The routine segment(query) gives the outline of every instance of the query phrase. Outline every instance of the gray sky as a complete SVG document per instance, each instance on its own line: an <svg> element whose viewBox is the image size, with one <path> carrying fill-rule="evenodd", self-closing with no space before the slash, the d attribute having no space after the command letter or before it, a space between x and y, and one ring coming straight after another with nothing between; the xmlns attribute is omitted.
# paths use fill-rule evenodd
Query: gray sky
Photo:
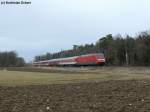
<svg viewBox="0 0 150 112"><path fill-rule="evenodd" d="M20 56L24 57L27 61L31 60L34 56L39 54L43 54L47 52L56 52L61 50L68 49L72 48L72 45L76 44L80 44L91 43L95 42L101 37L107 34L111 33L115 35L119 33L123 35L128 34L133 35L141 31L150 30L150 14L149 16L150 9L149 4L150 6L150 0L31 0L33 4L29 5L0 5L0 51L13 50L17 51Z"/></svg>

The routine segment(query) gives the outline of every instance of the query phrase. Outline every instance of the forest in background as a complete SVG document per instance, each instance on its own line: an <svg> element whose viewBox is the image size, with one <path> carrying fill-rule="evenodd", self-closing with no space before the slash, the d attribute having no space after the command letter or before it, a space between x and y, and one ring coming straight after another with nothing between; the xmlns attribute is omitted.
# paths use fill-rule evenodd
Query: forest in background
<svg viewBox="0 0 150 112"><path fill-rule="evenodd" d="M146 31L138 34L137 36L133 37L132 37L128 35L124 37L120 35L114 36L111 35L113 34L109 34L104 37L100 38L96 43L87 44L83 45L73 45L73 48L69 50L66 50L55 53L47 53L42 55L36 56L35 55L34 61L48 60L53 59L60 58L64 58L69 57L82 55L92 53L104 53L106 60L106 65L125 66L123 65L136 66L149 66L150 64L150 32Z"/></svg>
<svg viewBox="0 0 150 112"><path fill-rule="evenodd" d="M17 56L17 53L13 51L9 51L11 52L0 52L0 67L20 67L25 65L25 62L23 58Z"/></svg>

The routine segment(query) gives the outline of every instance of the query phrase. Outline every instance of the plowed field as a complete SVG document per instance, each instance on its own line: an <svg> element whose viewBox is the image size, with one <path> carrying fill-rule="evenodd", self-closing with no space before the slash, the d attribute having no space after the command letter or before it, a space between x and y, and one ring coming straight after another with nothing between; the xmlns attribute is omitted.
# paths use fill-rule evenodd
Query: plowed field
<svg viewBox="0 0 150 112"><path fill-rule="evenodd" d="M20 71L21 72L13 71L8 71L6 70L0 71L0 112L150 112L150 68L139 67L137 68L111 68L93 69L83 70L75 69L79 72L68 71L70 72L63 71L63 72L57 71L51 73L50 71L45 73Z"/></svg>
<svg viewBox="0 0 150 112"><path fill-rule="evenodd" d="M142 80L137 81L133 80L127 81L107 81L96 83L84 83L72 84L50 85L33 86L13 87L0 87L0 112L150 112L150 81Z"/></svg>

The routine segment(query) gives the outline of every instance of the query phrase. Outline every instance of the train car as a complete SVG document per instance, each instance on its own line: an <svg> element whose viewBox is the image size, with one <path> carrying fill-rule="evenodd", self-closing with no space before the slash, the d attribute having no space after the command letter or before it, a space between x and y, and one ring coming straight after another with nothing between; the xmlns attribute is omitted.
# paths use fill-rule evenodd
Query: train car
<svg viewBox="0 0 150 112"><path fill-rule="evenodd" d="M43 61L33 62L33 65L36 66L49 66L48 60Z"/></svg>
<svg viewBox="0 0 150 112"><path fill-rule="evenodd" d="M101 53L96 53L94 54L89 54L85 55L77 56L66 58L61 58L48 60L36 62L33 63L34 66L84 66L99 65L104 65L105 63L105 58L103 54Z"/></svg>

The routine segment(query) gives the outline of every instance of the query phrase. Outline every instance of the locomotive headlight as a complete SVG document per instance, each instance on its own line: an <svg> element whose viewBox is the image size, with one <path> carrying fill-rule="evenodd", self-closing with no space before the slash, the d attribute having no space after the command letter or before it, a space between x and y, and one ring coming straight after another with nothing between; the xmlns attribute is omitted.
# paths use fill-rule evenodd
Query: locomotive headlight
<svg viewBox="0 0 150 112"><path fill-rule="evenodd" d="M105 62L105 59L98 59L98 61L103 62Z"/></svg>

